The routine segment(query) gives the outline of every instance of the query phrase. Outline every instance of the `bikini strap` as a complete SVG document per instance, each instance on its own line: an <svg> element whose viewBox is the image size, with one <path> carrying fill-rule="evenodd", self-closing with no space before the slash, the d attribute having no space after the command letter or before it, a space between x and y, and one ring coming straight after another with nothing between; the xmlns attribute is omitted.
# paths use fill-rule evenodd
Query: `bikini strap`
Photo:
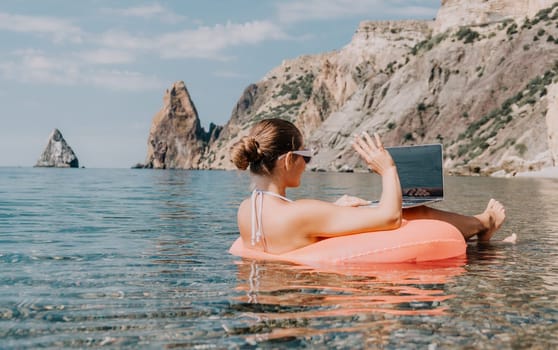
<svg viewBox="0 0 558 350"><path fill-rule="evenodd" d="M264 194L270 195L277 198L284 200L288 202L293 202L293 201L283 196L273 192L266 191L256 190Z"/></svg>
<svg viewBox="0 0 558 350"><path fill-rule="evenodd" d="M267 250L266 242L262 230L262 219L263 199L264 191L254 190L251 197L251 245L254 246L261 241L265 252Z"/></svg>
<svg viewBox="0 0 558 350"><path fill-rule="evenodd" d="M251 199L251 245L254 246L261 241L264 251L267 251L267 245L264 234L262 228L262 220L263 202L263 198L265 194L273 196L289 202L293 202L285 197L280 195L273 192L264 191L256 189L252 192Z"/></svg>

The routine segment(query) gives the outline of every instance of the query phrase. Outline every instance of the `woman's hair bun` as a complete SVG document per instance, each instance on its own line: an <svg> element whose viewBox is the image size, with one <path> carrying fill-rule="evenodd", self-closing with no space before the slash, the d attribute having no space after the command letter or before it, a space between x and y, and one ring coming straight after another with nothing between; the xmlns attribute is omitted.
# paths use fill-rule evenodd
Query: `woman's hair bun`
<svg viewBox="0 0 558 350"><path fill-rule="evenodd" d="M258 141L252 136L244 136L232 147L231 152L231 159L237 168L244 170L252 163L260 161L263 157Z"/></svg>
<svg viewBox="0 0 558 350"><path fill-rule="evenodd" d="M244 138L244 143L247 157L250 163L256 162L261 160L263 156L262 152L261 152L259 143L258 142L255 138L251 136L248 136Z"/></svg>

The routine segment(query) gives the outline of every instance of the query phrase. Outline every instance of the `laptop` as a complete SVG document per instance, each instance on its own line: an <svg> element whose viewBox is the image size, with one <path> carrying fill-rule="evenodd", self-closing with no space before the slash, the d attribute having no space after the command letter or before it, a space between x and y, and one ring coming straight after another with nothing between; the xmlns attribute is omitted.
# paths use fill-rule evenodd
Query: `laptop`
<svg viewBox="0 0 558 350"><path fill-rule="evenodd" d="M443 153L442 144L428 144L424 145L385 147L392 157L396 165L402 190L402 204L403 208L408 208L442 201L444 197ZM380 201L372 201L370 205L373 206L377 205Z"/></svg>

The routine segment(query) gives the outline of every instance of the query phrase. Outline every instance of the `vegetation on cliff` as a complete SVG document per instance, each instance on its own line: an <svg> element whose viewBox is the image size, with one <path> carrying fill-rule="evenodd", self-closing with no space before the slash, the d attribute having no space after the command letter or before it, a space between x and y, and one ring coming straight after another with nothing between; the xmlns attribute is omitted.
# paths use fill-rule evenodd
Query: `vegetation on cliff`
<svg viewBox="0 0 558 350"><path fill-rule="evenodd" d="M558 150L551 150L547 139L558 131L548 120L549 90L558 83L558 2L529 17L511 17L504 14L499 19L469 24L460 22L452 27L452 19L437 18L435 22L409 21L362 22L349 45L337 51L287 60L271 71L260 81L249 86L242 95L228 123L199 149L201 154L192 165L197 168L231 169L228 148L246 132L253 123L265 118L278 117L295 122L304 132L308 145L317 151L312 166L314 170L356 169L360 165L350 148L350 135L363 130L380 132L387 145L412 144L439 142L444 145L447 171L463 174L487 174L535 169L557 163L552 154L558 154ZM452 17L449 8L441 8L440 14ZM462 6L475 6L472 2Z"/></svg>

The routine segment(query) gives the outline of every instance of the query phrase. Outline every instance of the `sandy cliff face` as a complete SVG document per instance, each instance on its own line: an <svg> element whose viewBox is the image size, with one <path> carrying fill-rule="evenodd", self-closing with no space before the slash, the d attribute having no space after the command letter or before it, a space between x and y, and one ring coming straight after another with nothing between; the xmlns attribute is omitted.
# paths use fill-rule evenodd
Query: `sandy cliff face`
<svg viewBox="0 0 558 350"><path fill-rule="evenodd" d="M344 109L355 94L361 93L362 86L380 86L397 67L405 64L404 54L431 34L430 23L422 21L396 21L370 22L366 21L360 24L351 42L345 47L338 51L312 56L302 56L292 60L286 60L278 67L269 72L261 81L248 87L244 92L234 109L230 121L225 125L220 138L209 146L209 153L214 154L217 161L213 163L202 161L204 167L232 169L228 152L231 145L248 132L253 123L264 118L278 117L290 120L299 126L312 147L327 149L314 141L316 134L319 138L325 122L330 119L332 114ZM335 143L348 135L339 136L339 129L334 125L328 144ZM348 114L341 123L348 128L355 123Z"/></svg>
<svg viewBox="0 0 558 350"><path fill-rule="evenodd" d="M405 63L403 57L414 46L430 34L430 28L426 22L416 21L393 21L371 22L366 21L360 24L349 44L323 61L313 84L313 93L308 100L302 106L297 121L304 131L305 135L309 136L334 112L342 108L363 85L373 82L378 74L388 72Z"/></svg>
<svg viewBox="0 0 558 350"><path fill-rule="evenodd" d="M438 13L433 27L436 34L444 32L449 29L461 26L466 26L487 24L501 21L505 19L509 19L517 21L521 21L526 18L532 18L542 9L552 6L555 0L454 0L442 0L442 5Z"/></svg>
<svg viewBox="0 0 558 350"><path fill-rule="evenodd" d="M448 1L444 4L436 21L394 21L361 23L349 44L338 51L286 60L262 79L246 88L223 129L200 148L201 154L190 155L190 165L199 168L233 169L228 152L231 145L248 132L251 125L264 118L277 117L291 120L303 130L308 145L316 150L316 155L311 165L313 169L337 171L362 167L350 146L350 136L359 131L379 132L387 145L413 144L439 142L444 145L447 169L451 172L465 174L513 174L519 171L536 170L556 163L556 84L558 79L558 4L539 11L546 1L525 1L517 8L511 6L512 1ZM514 20L513 11L526 11L536 14L528 19L523 12L520 21ZM475 16L461 18L468 8L463 7L471 6ZM477 25L482 15L489 19Z"/></svg>
<svg viewBox="0 0 558 350"><path fill-rule="evenodd" d="M325 86L314 90L314 83L323 65L332 54L324 54L313 56L303 56L290 60L286 60L278 67L269 72L262 80L247 87L234 107L229 121L223 128L220 136L210 143L204 157L199 164L201 168L233 169L230 161L229 152L231 145L244 135L248 134L250 128L255 122L267 118L278 117L292 121L306 130L312 130L308 123L314 123L311 119L298 118L302 105L313 98L317 100L318 112L327 115L332 104L331 93ZM313 126L319 125L321 121L317 120Z"/></svg>
<svg viewBox="0 0 558 350"><path fill-rule="evenodd" d="M549 164L547 142L541 142L547 132L544 120L549 99L545 87L554 80L558 72L554 63L558 58L557 46L552 38L557 35L556 20L545 19L535 19L523 27L513 22L496 23L488 26L450 30L432 37L418 46L405 65L400 68L380 87L363 87L361 97L357 94L341 114L333 113L325 124L329 124L351 111L358 113L357 106L367 105L365 96L376 97L370 108L360 110L360 116L353 118L361 123L350 129L375 130L382 132L387 144L410 144L432 142L444 143L446 156L446 167L454 172L490 174L502 169L508 172L535 170ZM349 149L345 142L339 145L338 158L327 165L326 169L337 169L346 164L354 166L354 159L346 158L344 152Z"/></svg>

